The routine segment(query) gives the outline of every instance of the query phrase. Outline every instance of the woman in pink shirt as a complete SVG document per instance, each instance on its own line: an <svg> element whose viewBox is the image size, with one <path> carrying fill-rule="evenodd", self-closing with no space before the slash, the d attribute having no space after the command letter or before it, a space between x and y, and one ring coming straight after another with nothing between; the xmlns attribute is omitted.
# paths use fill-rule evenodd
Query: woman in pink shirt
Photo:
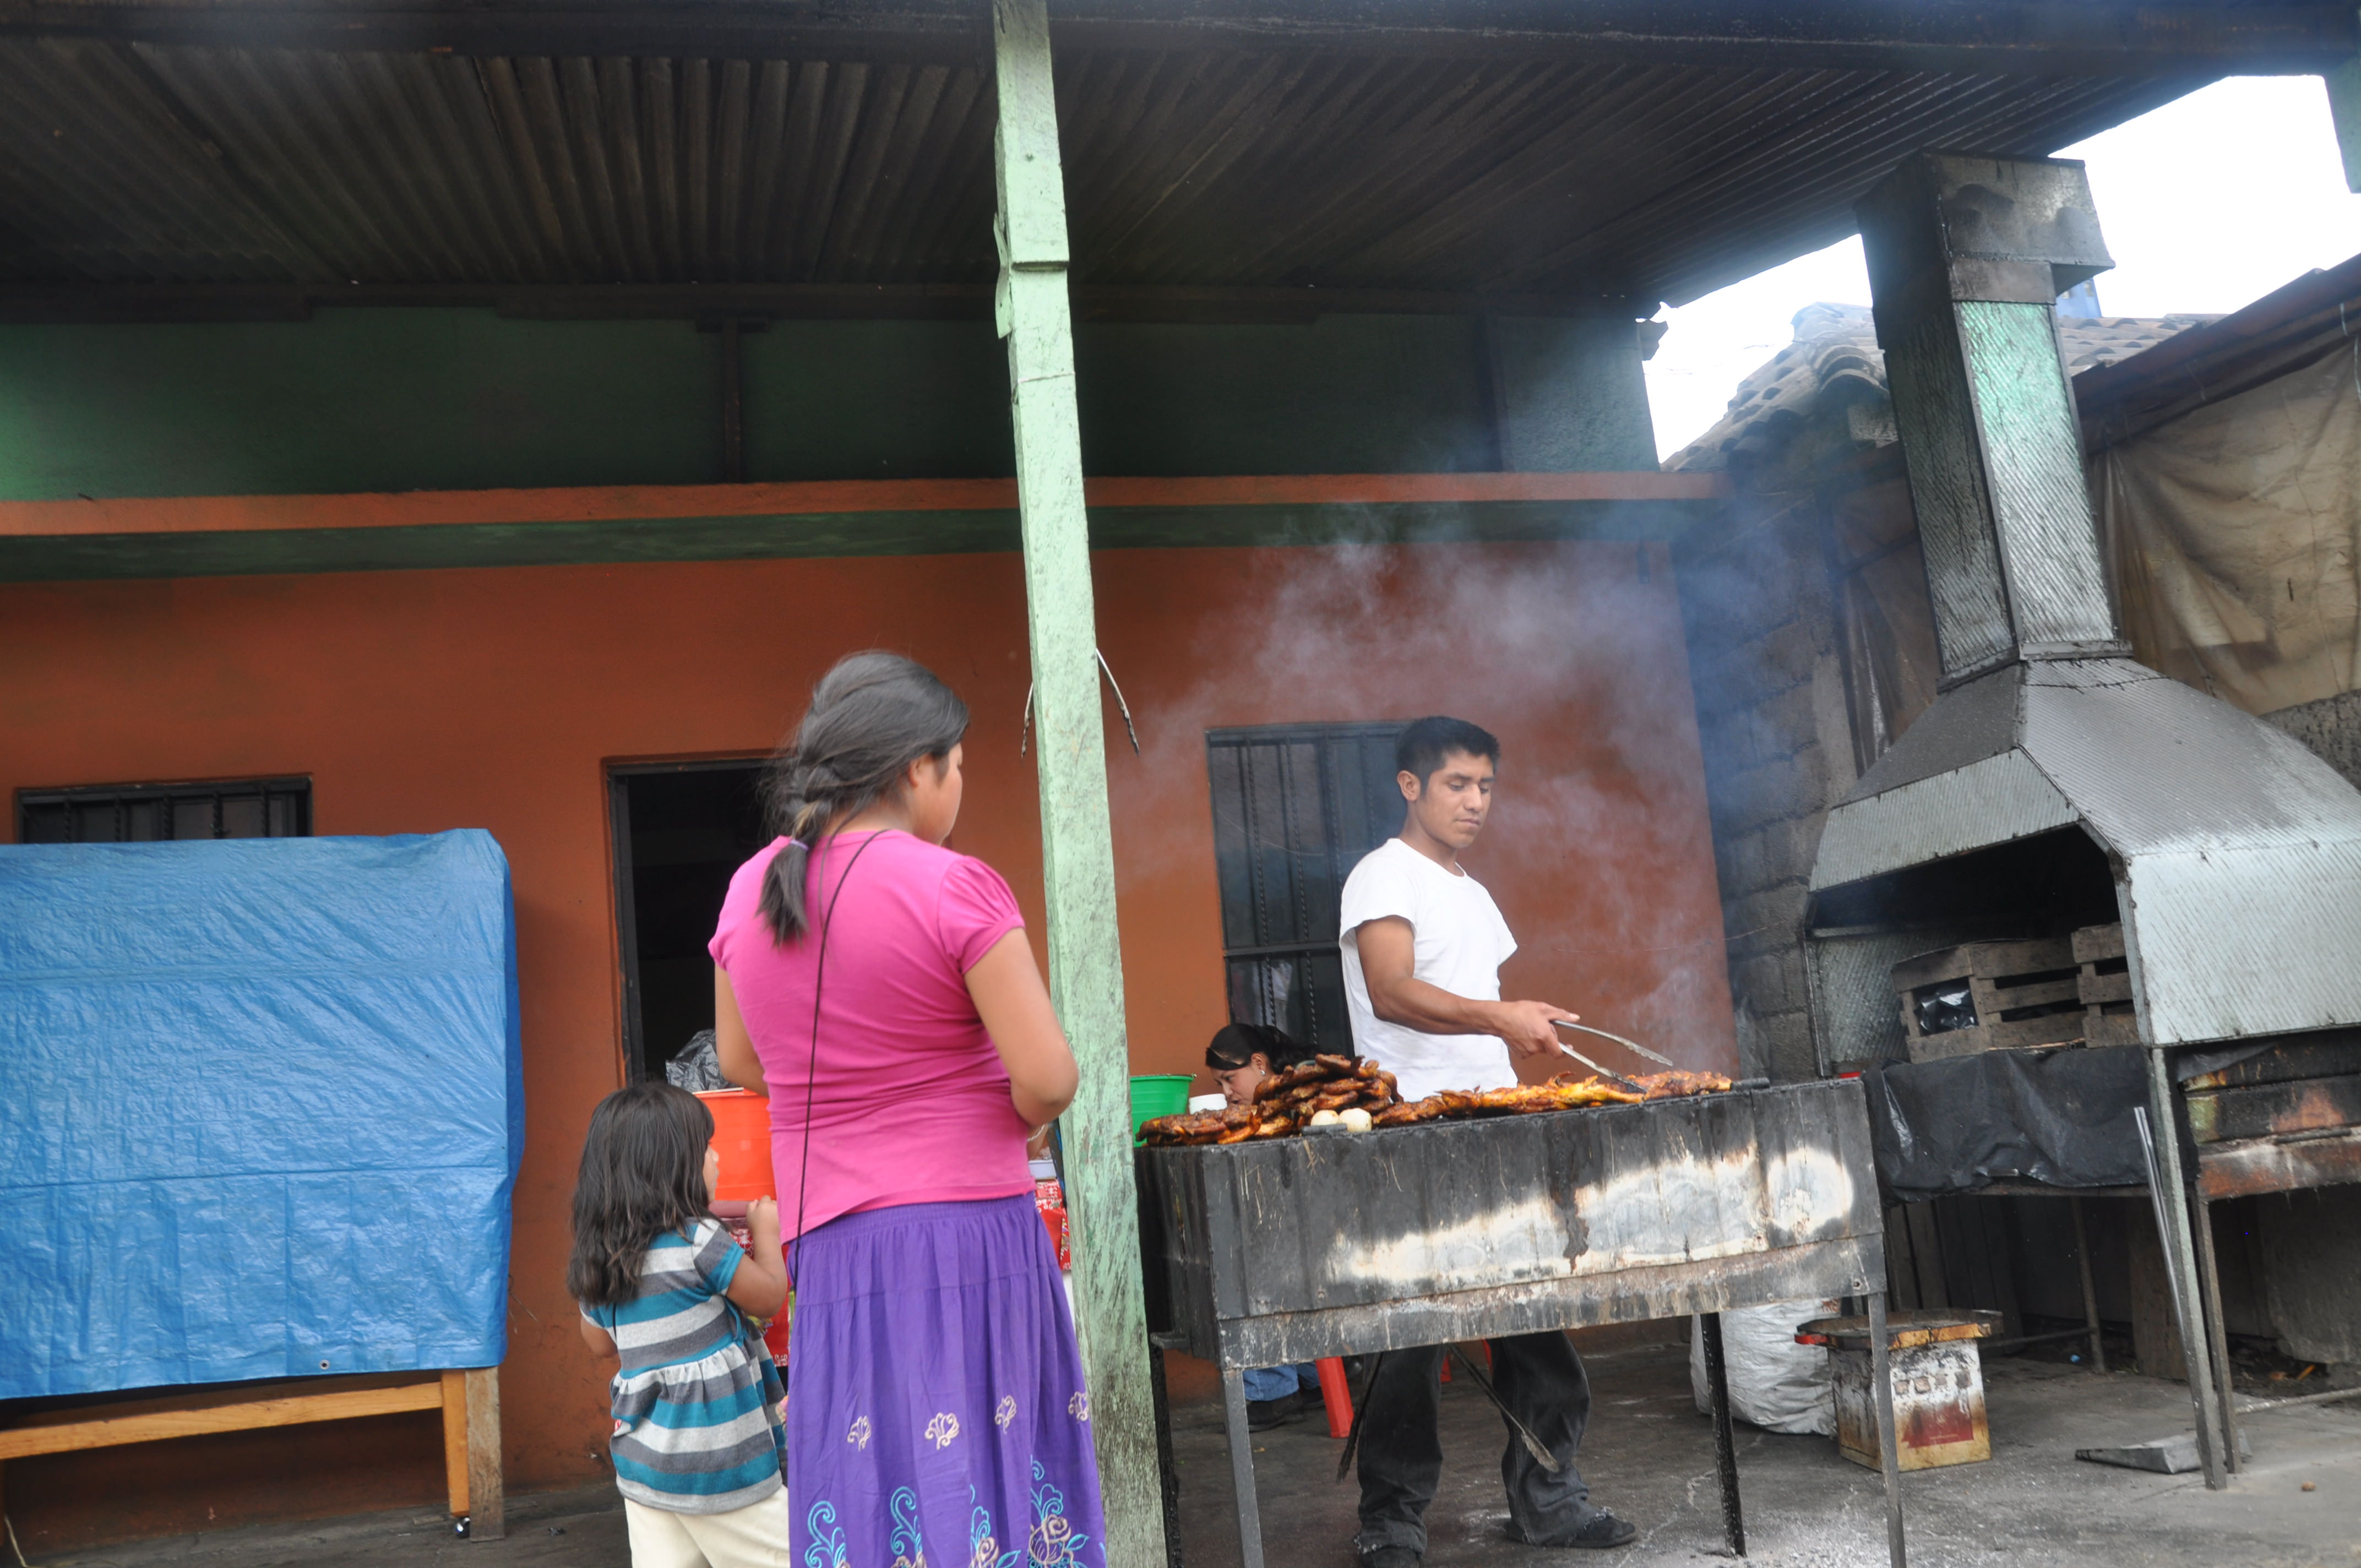
<svg viewBox="0 0 2361 1568"><path fill-rule="evenodd" d="M1086 1392L1052 1247L1034 1205L1025 1144L1071 1102L1077 1073L1005 880L984 863L944 848L960 809L966 706L933 674L904 657L873 651L846 657L821 680L791 743L774 760L769 797L780 837L735 874L709 949L716 962L717 1044L725 1074L771 1101L774 1166L795 1294L787 1469L794 1560L816 1565L908 1561L1104 1564L1105 1555Z"/></svg>

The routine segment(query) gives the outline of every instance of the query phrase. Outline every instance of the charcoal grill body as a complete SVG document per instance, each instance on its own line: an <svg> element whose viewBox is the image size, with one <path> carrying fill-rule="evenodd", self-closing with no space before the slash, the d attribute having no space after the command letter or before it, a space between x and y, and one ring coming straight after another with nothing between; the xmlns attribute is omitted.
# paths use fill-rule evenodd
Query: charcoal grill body
<svg viewBox="0 0 2361 1568"><path fill-rule="evenodd" d="M1858 1080L1826 1080L1770 1089L1543 1114L1433 1124L1367 1135L1330 1134L1231 1146L1141 1150L1138 1164L1149 1325L1157 1343L1213 1361L1222 1371L1246 1568L1261 1562L1245 1418L1243 1370L1337 1355L1672 1316L1797 1298L1861 1296L1882 1315L1885 1280L1880 1212L1864 1100ZM1723 1498L1733 1546L1742 1551L1733 1470ZM1718 1436L1727 1444L1726 1399L1717 1387Z"/></svg>

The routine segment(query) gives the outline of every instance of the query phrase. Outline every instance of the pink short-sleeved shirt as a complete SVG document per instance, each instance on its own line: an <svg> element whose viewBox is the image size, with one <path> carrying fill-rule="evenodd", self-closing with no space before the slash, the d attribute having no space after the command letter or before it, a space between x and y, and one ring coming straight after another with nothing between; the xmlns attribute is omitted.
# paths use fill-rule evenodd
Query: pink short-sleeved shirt
<svg viewBox="0 0 2361 1568"><path fill-rule="evenodd" d="M770 1090L774 1169L784 1235L797 1234L799 1179L807 1161L809 1190L799 1213L804 1233L850 1212L904 1204L995 1199L1032 1191L1024 1124L1010 1102L1010 1080L965 987L965 972L1023 920L1006 882L985 863L895 830L843 834L823 844L807 891L812 932L782 948L759 911L763 880L784 839L764 849L735 872L708 951L728 976ZM814 1060L814 981L821 913L830 916ZM808 1074L811 1136L804 1136Z"/></svg>

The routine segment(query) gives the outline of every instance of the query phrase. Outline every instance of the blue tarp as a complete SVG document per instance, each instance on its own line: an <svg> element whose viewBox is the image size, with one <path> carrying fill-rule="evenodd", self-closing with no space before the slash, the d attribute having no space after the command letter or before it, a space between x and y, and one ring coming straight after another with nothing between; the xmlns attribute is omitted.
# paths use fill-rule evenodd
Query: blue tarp
<svg viewBox="0 0 2361 1568"><path fill-rule="evenodd" d="M466 829L432 836L0 847L0 1398L304 1375L490 1365L504 1354L511 1192L523 1136L513 914L505 857L489 833Z"/></svg>

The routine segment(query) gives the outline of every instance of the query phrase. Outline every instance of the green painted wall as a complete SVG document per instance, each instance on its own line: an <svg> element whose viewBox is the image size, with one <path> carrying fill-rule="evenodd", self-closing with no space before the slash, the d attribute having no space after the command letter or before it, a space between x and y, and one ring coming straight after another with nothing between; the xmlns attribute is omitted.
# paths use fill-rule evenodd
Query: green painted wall
<svg viewBox="0 0 2361 1568"><path fill-rule="evenodd" d="M1080 324L1076 334L1076 367L1086 468L1099 474L1422 472L1482 469L1492 466L1473 323L1461 317L1334 315L1305 325Z"/></svg>
<svg viewBox="0 0 2361 1568"><path fill-rule="evenodd" d="M717 337L681 322L551 323L503 320L489 311L339 309L291 323L0 326L0 499L710 482L720 478ZM1492 466L1489 401L1501 407L1499 445L1514 468L1654 467L1633 331L1624 323L1499 323L1491 399L1473 322L1454 316L1335 316L1301 325L1082 324L1076 343L1086 467L1102 474L1437 471ZM757 479L999 476L1013 471L1005 358L987 323L962 322L782 322L743 337L749 476Z"/></svg>
<svg viewBox="0 0 2361 1568"><path fill-rule="evenodd" d="M670 323L560 323L501 321L487 311L324 310L310 323L0 327L0 495L8 499L305 492L708 480L718 475L712 338Z"/></svg>

